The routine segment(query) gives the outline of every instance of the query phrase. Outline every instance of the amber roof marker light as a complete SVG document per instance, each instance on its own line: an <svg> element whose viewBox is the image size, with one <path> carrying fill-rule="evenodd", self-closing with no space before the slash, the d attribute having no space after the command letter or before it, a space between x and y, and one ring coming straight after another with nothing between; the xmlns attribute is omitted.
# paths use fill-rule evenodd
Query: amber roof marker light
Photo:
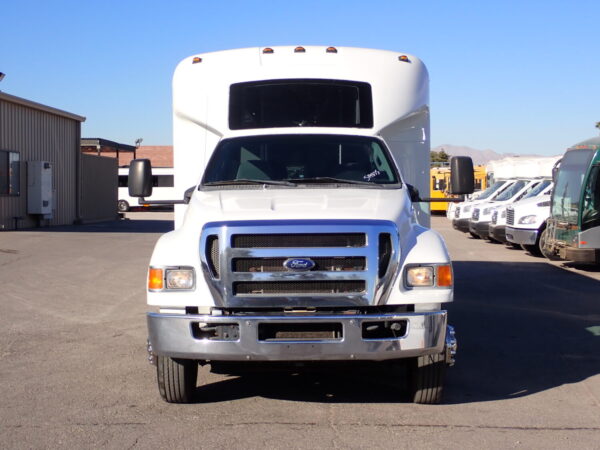
<svg viewBox="0 0 600 450"><path fill-rule="evenodd" d="M202 62L202 58L198 57L194 57L192 61L192 64L194 64Z"/></svg>
<svg viewBox="0 0 600 450"><path fill-rule="evenodd" d="M262 52L264 54L273 54L274 52L275 51L271 48L264 48Z"/></svg>
<svg viewBox="0 0 600 450"><path fill-rule="evenodd" d="M307 50L303 47L299 46L294 49L294 53L305 53L306 51Z"/></svg>
<svg viewBox="0 0 600 450"><path fill-rule="evenodd" d="M326 53L337 53L338 51L336 47L329 47L326 49Z"/></svg>
<svg viewBox="0 0 600 450"><path fill-rule="evenodd" d="M412 63L411 62L407 55L402 55L398 57L398 60L402 62Z"/></svg>

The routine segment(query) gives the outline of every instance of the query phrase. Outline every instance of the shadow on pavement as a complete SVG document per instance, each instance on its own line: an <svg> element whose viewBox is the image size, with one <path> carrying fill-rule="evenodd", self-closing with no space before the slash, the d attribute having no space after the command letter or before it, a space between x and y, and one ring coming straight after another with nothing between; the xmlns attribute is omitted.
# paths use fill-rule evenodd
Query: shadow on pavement
<svg viewBox="0 0 600 450"><path fill-rule="evenodd" d="M224 402L242 398L261 397L292 401L321 403L325 402L336 403L396 403L406 401L407 396L404 387L394 386L382 379L378 380L377 373L341 367L327 372L322 371L274 372L241 376L233 376L224 380L199 386L196 391L196 403ZM389 374L381 374L380 377L389 377Z"/></svg>
<svg viewBox="0 0 600 450"><path fill-rule="evenodd" d="M445 402L456 403L505 399L524 396L560 386L585 380L600 373L600 282L541 262L524 263L506 262L458 262L454 263L456 278L455 303L449 307L450 322L457 328L459 347L457 364L449 373Z"/></svg>
<svg viewBox="0 0 600 450"><path fill-rule="evenodd" d="M174 230L174 220L146 220L122 219L113 221L103 222L88 224L59 226L44 228L37 228L21 229L15 232L55 232L78 233L164 233Z"/></svg>

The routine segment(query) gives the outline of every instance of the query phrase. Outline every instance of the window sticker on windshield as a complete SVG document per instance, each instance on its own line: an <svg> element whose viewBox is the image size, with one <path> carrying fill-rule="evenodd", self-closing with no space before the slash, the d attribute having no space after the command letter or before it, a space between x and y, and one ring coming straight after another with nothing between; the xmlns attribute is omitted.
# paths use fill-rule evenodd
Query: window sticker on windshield
<svg viewBox="0 0 600 450"><path fill-rule="evenodd" d="M372 172L363 176L363 179L367 181L371 181L372 179L373 178L378 176L381 175L381 172L377 169Z"/></svg>

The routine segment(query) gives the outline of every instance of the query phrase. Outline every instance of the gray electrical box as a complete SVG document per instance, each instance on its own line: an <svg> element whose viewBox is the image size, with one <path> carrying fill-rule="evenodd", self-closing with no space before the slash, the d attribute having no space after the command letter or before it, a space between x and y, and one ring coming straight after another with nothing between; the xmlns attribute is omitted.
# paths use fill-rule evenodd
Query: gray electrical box
<svg viewBox="0 0 600 450"><path fill-rule="evenodd" d="M50 218L53 212L52 163L45 161L28 161L27 165L27 210L28 214L40 214L45 216L45 218Z"/></svg>

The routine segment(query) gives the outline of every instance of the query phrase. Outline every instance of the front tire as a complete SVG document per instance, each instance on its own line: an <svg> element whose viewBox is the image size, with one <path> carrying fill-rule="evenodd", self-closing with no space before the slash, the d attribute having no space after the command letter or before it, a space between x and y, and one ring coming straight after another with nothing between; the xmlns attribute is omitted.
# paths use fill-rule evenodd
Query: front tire
<svg viewBox="0 0 600 450"><path fill-rule="evenodd" d="M446 362L443 353L437 354L425 355L413 358L409 361L408 370L408 388L410 399L413 403L426 404L437 404L441 402L446 368Z"/></svg>
<svg viewBox="0 0 600 450"><path fill-rule="evenodd" d="M545 251L545 244L548 237L547 229L544 229L540 235L539 238L539 242L538 246L541 253L544 257L548 259L553 261L557 261L561 259L554 254L550 252Z"/></svg>
<svg viewBox="0 0 600 450"><path fill-rule="evenodd" d="M169 403L190 403L193 399L197 382L198 366L198 362L194 360L178 359L157 355L157 379L159 391L162 398Z"/></svg>

